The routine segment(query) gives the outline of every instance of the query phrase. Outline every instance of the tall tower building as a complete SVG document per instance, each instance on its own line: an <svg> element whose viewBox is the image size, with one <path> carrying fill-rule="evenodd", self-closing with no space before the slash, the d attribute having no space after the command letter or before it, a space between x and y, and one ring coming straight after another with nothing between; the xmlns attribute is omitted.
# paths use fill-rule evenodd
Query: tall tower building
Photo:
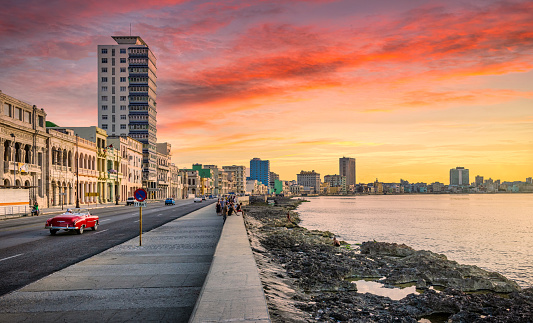
<svg viewBox="0 0 533 323"><path fill-rule="evenodd" d="M264 185L268 187L270 182L270 165L269 160L262 160L259 158L253 158L250 162L250 175L249 179L256 180L260 182Z"/></svg>
<svg viewBox="0 0 533 323"><path fill-rule="evenodd" d="M355 186L356 182L356 158L343 157L339 159L339 174L346 177L346 185L349 189L350 186Z"/></svg>
<svg viewBox="0 0 533 323"><path fill-rule="evenodd" d="M455 169L451 169L450 172L450 185L461 186L466 186L470 185L469 178L469 170L464 168L465 167L456 167Z"/></svg>
<svg viewBox="0 0 533 323"><path fill-rule="evenodd" d="M156 59L149 47L139 36L112 36L117 45L98 45L98 126L107 131L108 135L128 136L137 140L143 144L143 187L150 189L156 189L157 176L156 171L157 160L156 153L157 148L156 127Z"/></svg>

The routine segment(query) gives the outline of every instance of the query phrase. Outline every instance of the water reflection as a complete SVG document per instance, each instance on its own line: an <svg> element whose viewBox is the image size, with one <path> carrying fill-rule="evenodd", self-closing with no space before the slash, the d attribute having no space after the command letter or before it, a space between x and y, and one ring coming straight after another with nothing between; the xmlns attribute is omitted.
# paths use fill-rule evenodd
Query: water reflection
<svg viewBox="0 0 533 323"><path fill-rule="evenodd" d="M386 287L381 283L373 281L362 280L352 281L356 284L358 293L369 293L380 296L388 297L393 300L400 300L410 294L421 294L416 290L416 286L413 284L404 284L408 287L398 287L394 288Z"/></svg>

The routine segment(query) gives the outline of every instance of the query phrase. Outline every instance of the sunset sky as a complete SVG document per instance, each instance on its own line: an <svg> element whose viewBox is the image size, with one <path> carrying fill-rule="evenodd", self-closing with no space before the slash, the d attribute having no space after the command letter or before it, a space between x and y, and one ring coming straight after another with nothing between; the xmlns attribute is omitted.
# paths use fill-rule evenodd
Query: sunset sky
<svg viewBox="0 0 533 323"><path fill-rule="evenodd" d="M357 158L357 181L399 182L400 178L415 182L449 182L449 169L460 165L470 169L470 181L477 175L513 181L533 176L533 1L419 1L415 0L277 1L126 1L4 0L0 14L0 91L46 110L48 120L63 126L97 126L97 44L115 44L111 36L131 34L141 36L157 57L157 77L158 141L172 143L173 162L180 167L191 167L192 163L247 166L253 157L270 160L271 170L280 174L281 179L292 180L300 170L315 170L323 175L338 174L338 158L344 156Z"/></svg>

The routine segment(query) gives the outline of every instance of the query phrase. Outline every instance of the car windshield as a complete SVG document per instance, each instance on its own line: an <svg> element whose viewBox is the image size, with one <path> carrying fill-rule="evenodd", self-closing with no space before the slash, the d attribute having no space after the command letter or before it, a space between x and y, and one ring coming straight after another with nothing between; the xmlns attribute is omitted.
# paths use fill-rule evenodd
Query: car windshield
<svg viewBox="0 0 533 323"><path fill-rule="evenodd" d="M77 208L72 208L74 209L69 209L71 210L66 212L63 214L67 214L84 215L89 215L89 211L87 209Z"/></svg>

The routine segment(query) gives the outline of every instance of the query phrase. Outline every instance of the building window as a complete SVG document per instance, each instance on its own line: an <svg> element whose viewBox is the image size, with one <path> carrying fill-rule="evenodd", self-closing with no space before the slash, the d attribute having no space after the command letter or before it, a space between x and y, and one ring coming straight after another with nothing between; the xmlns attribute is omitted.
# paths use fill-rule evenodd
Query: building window
<svg viewBox="0 0 533 323"><path fill-rule="evenodd" d="M40 127L44 127L44 118L43 116L39 116L38 119L39 125Z"/></svg>
<svg viewBox="0 0 533 323"><path fill-rule="evenodd" d="M126 71L126 68L120 68L120 72L123 73L127 72Z"/></svg>
<svg viewBox="0 0 533 323"><path fill-rule="evenodd" d="M127 109L126 105L121 105L120 108L120 110L126 110Z"/></svg>
<svg viewBox="0 0 533 323"><path fill-rule="evenodd" d="M112 122L113 122L117 121L115 119L115 115L112 115Z"/></svg>
<svg viewBox="0 0 533 323"><path fill-rule="evenodd" d="M126 63L126 58L120 58L120 63Z"/></svg>
<svg viewBox="0 0 533 323"><path fill-rule="evenodd" d="M102 107L102 110L108 110L108 106L106 105L102 105L101 109Z"/></svg>
<svg viewBox="0 0 533 323"><path fill-rule="evenodd" d="M102 86L101 89L102 92L107 92L107 86Z"/></svg>
<svg viewBox="0 0 533 323"><path fill-rule="evenodd" d="M102 54L107 54L107 48L102 48L101 51Z"/></svg>
<svg viewBox="0 0 533 323"><path fill-rule="evenodd" d="M24 112L24 122L26 122L31 124L31 112L25 111Z"/></svg>
<svg viewBox="0 0 533 323"><path fill-rule="evenodd" d="M120 101L126 101L126 96L121 96L120 99Z"/></svg>
<svg viewBox="0 0 533 323"><path fill-rule="evenodd" d="M103 82L107 82L108 78L106 77L102 77L101 80Z"/></svg>
<svg viewBox="0 0 533 323"><path fill-rule="evenodd" d="M115 132L115 124L112 124L112 132Z"/></svg>
<svg viewBox="0 0 533 323"><path fill-rule="evenodd" d="M108 115L102 115L102 120L107 120L108 119Z"/></svg>
<svg viewBox="0 0 533 323"><path fill-rule="evenodd" d="M121 130L126 129L126 124L121 124L120 127L120 129L123 129Z"/></svg>
<svg viewBox="0 0 533 323"><path fill-rule="evenodd" d="M107 73L107 67L102 67L104 68L101 68L102 73Z"/></svg>
<svg viewBox="0 0 533 323"><path fill-rule="evenodd" d="M15 118L21 120L22 122L22 112L21 108L15 107Z"/></svg>
<svg viewBox="0 0 533 323"><path fill-rule="evenodd" d="M12 116L11 111L11 106L10 104L4 103L4 115L10 117Z"/></svg>
<svg viewBox="0 0 533 323"><path fill-rule="evenodd" d="M102 129L107 130L108 129L108 125L106 124L102 124Z"/></svg>
<svg viewBox="0 0 533 323"><path fill-rule="evenodd" d="M126 115L120 115L120 119L122 120L126 120Z"/></svg>
<svg viewBox="0 0 533 323"><path fill-rule="evenodd" d="M108 97L106 96L102 96L101 99L103 101L108 101Z"/></svg>
<svg viewBox="0 0 533 323"><path fill-rule="evenodd" d="M125 48L121 48L120 51L121 54L126 54L126 49Z"/></svg>
<svg viewBox="0 0 533 323"><path fill-rule="evenodd" d="M120 77L120 82L126 82L126 77Z"/></svg>
<svg viewBox="0 0 533 323"><path fill-rule="evenodd" d="M126 91L126 87L125 86L121 86L120 89L121 92L125 92Z"/></svg>
<svg viewBox="0 0 533 323"><path fill-rule="evenodd" d="M107 58L102 58L102 63L104 64L108 62Z"/></svg>
<svg viewBox="0 0 533 323"><path fill-rule="evenodd" d="M112 48L112 56L115 56L115 50L116 49Z"/></svg>

